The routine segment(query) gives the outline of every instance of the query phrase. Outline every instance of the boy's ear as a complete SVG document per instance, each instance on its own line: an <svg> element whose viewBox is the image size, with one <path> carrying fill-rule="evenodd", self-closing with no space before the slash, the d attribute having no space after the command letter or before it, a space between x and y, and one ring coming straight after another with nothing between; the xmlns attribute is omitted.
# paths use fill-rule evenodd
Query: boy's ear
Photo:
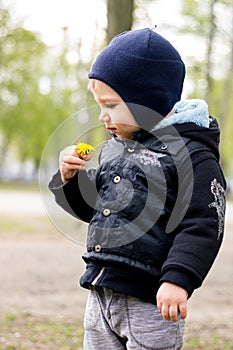
<svg viewBox="0 0 233 350"><path fill-rule="evenodd" d="M147 107L131 103L126 103L126 104L128 108L129 109L138 125L143 129L147 131L149 131L164 118L161 114Z"/></svg>

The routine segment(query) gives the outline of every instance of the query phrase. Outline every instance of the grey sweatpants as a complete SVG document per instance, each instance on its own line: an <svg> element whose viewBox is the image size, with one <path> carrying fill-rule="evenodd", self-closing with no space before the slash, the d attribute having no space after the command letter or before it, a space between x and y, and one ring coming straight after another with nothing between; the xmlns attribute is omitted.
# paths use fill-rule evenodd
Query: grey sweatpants
<svg viewBox="0 0 233 350"><path fill-rule="evenodd" d="M156 350L178 350L182 348L184 327L184 321L174 322L164 320L155 305L148 303L136 298L115 292L109 289L95 287L90 292L87 302L84 323L85 332L84 339L84 350L137 350L141 349Z"/></svg>

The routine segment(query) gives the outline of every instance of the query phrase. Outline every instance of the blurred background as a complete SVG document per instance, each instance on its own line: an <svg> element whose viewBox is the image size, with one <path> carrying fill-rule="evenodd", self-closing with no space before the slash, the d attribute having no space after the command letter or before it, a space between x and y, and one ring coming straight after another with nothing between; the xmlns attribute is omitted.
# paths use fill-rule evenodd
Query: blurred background
<svg viewBox="0 0 233 350"><path fill-rule="evenodd" d="M87 92L87 76L91 63L100 50L118 33L132 28L153 27L157 24L157 31L173 43L180 53L187 67L187 76L184 88L183 98L203 98L208 102L210 114L217 117L222 131L221 146L221 160L225 173L230 180L233 175L233 115L232 111L233 55L233 5L231 0L210 0L200 1L178 0L116 0L88 0L84 1L74 0L60 1L0 0L1 11L0 16L0 114L0 177L2 181L16 180L33 181L37 179L42 152L51 134L60 123L74 113L93 104L93 100Z"/></svg>
<svg viewBox="0 0 233 350"><path fill-rule="evenodd" d="M0 0L0 287L0 349L51 349L82 349L82 328L80 324L83 314L86 292L78 288L78 279L84 268L81 257L85 244L76 245L59 234L46 215L40 196L38 181L40 173L48 171L46 162L40 160L54 130L71 116L84 109L88 110L94 103L92 96L87 90L87 75L94 57L117 34L126 30L157 26L158 33L166 37L179 51L188 69L182 98L204 98L209 105L209 114L217 117L221 130L221 161L228 183L227 232L231 233L233 226L232 218L233 156L233 6L232 0L54 0ZM186 349L233 349L232 332L232 313L232 240L227 234L223 250L214 271L207 280L206 288L191 305L192 320L188 332ZM77 228L85 234L86 226L77 222ZM52 152L60 152L58 144L52 143ZM217 304L222 306L222 318L215 308ZM85 120L80 117L80 131Z"/></svg>

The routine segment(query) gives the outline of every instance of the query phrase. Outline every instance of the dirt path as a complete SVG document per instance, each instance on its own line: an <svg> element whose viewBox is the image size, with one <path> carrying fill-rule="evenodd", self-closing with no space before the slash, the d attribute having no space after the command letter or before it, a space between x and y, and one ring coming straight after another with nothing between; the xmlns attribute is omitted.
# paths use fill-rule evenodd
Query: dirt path
<svg viewBox="0 0 233 350"><path fill-rule="evenodd" d="M233 328L233 301L232 297L233 293L233 205L229 204L227 209L225 237L219 254L202 287L194 293L189 302L189 315L187 319L187 335L189 331L198 336L218 336L223 339L233 340L232 332Z"/></svg>
<svg viewBox="0 0 233 350"><path fill-rule="evenodd" d="M78 279L84 268L84 265L80 258L83 252L83 248L73 243L67 239L62 237L52 239L38 238L13 241L6 239L0 241L1 248L0 263L0 309L4 309L9 312L20 311L43 315L51 317L66 317L81 318L83 313L83 307L86 296L86 292L78 286Z"/></svg>
<svg viewBox="0 0 233 350"><path fill-rule="evenodd" d="M87 292L79 287L78 282L80 276L85 268L81 256L84 251L84 247L74 243L60 234L54 229L53 233L47 236L43 234L30 236L29 234L21 236L13 235L0 235L0 310L7 312L22 311L54 318L64 319L68 317L72 319L82 319ZM224 242L220 253L202 288L195 292L189 303L189 315L187 321L187 329L197 333L201 330L203 335L214 331L216 335L230 339L233 327L232 313L233 309L233 256L232 252L233 240L233 206L228 204L227 215L226 232ZM26 216L25 207L20 214ZM2 216L5 210L0 206ZM10 209L4 214L9 215ZM48 220L48 227L52 224Z"/></svg>

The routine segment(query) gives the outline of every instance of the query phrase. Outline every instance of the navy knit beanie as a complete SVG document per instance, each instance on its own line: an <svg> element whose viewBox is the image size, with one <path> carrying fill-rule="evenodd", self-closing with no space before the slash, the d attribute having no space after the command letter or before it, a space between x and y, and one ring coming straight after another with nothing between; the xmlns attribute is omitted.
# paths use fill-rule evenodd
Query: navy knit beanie
<svg viewBox="0 0 233 350"><path fill-rule="evenodd" d="M175 103L180 100L182 91L185 74L185 66L178 52L168 41L151 29L145 28L146 29L128 31L116 36L110 43L96 58L88 75L89 79L96 79L104 82L116 91L127 104L137 122L141 127L149 129L170 112Z"/></svg>

